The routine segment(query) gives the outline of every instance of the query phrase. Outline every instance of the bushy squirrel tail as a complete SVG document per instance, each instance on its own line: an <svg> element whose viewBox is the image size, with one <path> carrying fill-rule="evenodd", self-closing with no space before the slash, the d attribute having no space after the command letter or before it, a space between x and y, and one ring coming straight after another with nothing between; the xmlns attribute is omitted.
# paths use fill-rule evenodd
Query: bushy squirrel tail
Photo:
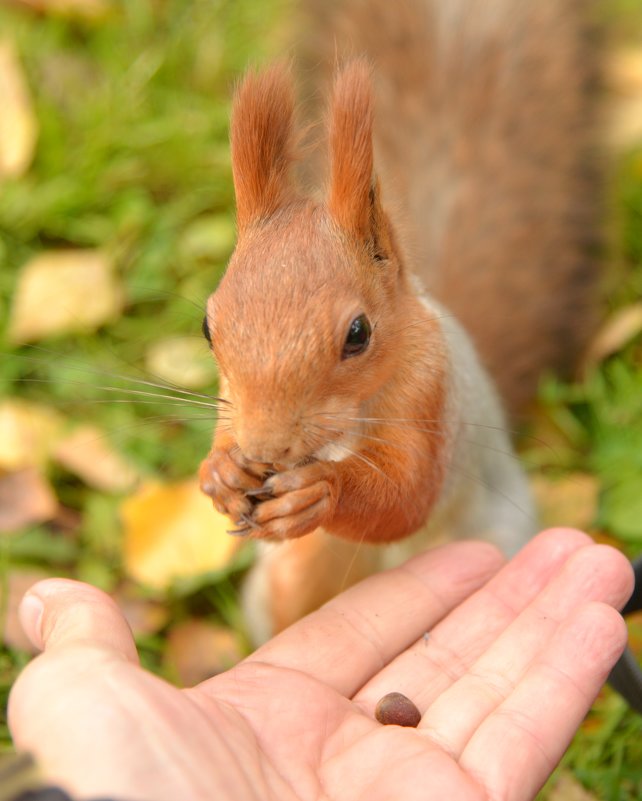
<svg viewBox="0 0 642 801"><path fill-rule="evenodd" d="M592 3L578 0L305 0L305 32L301 35L303 96L311 99L310 117L315 118L336 66L351 57L364 55L372 62L376 93L375 132L375 169L382 180L383 200L399 218L414 268L430 293L458 317L474 340L483 362L492 374L509 410L517 413L533 396L543 370L569 371L593 329L599 272L596 255L599 184L593 147L598 48L588 19Z"/></svg>

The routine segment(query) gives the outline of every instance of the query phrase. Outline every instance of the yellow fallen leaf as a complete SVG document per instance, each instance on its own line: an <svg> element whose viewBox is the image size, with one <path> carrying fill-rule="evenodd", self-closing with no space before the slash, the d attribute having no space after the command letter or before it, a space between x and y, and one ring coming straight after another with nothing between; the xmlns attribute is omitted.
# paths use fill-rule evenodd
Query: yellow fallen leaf
<svg viewBox="0 0 642 801"><path fill-rule="evenodd" d="M642 93L642 47L626 47L615 51L610 54L606 67L607 81L610 89L618 93L629 94Z"/></svg>
<svg viewBox="0 0 642 801"><path fill-rule="evenodd" d="M536 475L531 480L531 485L538 509L541 524L546 527L567 526L585 530L589 529L596 518L600 485L598 479L593 475L581 473L571 473L555 481L542 475Z"/></svg>
<svg viewBox="0 0 642 801"><path fill-rule="evenodd" d="M607 80L611 93L608 110L607 141L615 150L627 148L642 142L642 48L625 48L612 54L607 65Z"/></svg>
<svg viewBox="0 0 642 801"><path fill-rule="evenodd" d="M51 487L44 477L32 466L18 471L0 474L0 532L14 532L29 525L46 521L54 517L58 508L58 503L55 495Z"/></svg>
<svg viewBox="0 0 642 801"><path fill-rule="evenodd" d="M210 499L201 493L196 479L165 485L154 483L145 485L135 494L121 504L121 514L124 524L124 555L125 567L130 576L141 583L160 589L168 587L175 579L191 577L207 572L221 569L227 565L239 546L239 541L225 532L232 527L229 519L214 510Z"/></svg>
<svg viewBox="0 0 642 801"><path fill-rule="evenodd" d="M37 123L26 81L15 49L11 42L5 40L0 43L0 177L18 177L26 171L32 162L37 138Z"/></svg>
<svg viewBox="0 0 642 801"><path fill-rule="evenodd" d="M204 338L184 337L170 337L159 340L150 347L146 356L146 366L149 372L163 380L181 387L192 388L200 388L212 383L216 376L216 371L213 360Z"/></svg>
<svg viewBox="0 0 642 801"><path fill-rule="evenodd" d="M48 251L35 257L22 268L12 306L8 335L10 341L15 344L37 340L47 336L80 331L91 331L120 314L123 302L122 290L114 274L112 262L107 255L99 251L87 250Z"/></svg>
<svg viewBox="0 0 642 801"><path fill-rule="evenodd" d="M588 349L584 362L584 369L592 368L608 357L616 353L626 346L629 342L642 332L642 301L620 309L608 319L595 336Z"/></svg>
<svg viewBox="0 0 642 801"><path fill-rule="evenodd" d="M166 640L165 661L170 669L175 672L183 686L192 686L232 667L240 661L243 655L238 635L230 629L204 620L192 619L178 624L172 627Z"/></svg>
<svg viewBox="0 0 642 801"><path fill-rule="evenodd" d="M106 492L125 492L132 489L139 479L139 474L135 467L110 445L104 432L95 426L86 425L78 428L58 442L53 452L53 459L70 472L77 476L90 486Z"/></svg>
<svg viewBox="0 0 642 801"><path fill-rule="evenodd" d="M41 466L49 457L51 451L61 435L63 427L63 418L56 412L44 406L16 399L9 399L0 402L0 469L14 471L27 466Z"/></svg>

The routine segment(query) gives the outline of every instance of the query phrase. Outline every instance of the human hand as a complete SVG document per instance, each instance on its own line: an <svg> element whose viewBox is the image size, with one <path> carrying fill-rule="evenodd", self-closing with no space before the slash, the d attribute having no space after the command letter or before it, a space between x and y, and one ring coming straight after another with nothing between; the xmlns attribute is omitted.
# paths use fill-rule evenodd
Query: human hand
<svg viewBox="0 0 642 801"><path fill-rule="evenodd" d="M65 580L39 582L28 594L22 608L26 632L44 652L20 676L10 696L10 723L17 748L33 752L48 778L84 797L108 795L133 801L310 799L325 798L335 801L444 798L455 801L531 800L559 759L626 642L626 628L614 608L623 605L632 587L631 569L623 556L575 531L559 530L541 534L505 567L495 549L483 543L455 543L417 556L403 567L363 581L275 638L233 669L190 689L178 690L140 668L129 629L112 601L94 588ZM418 729L380 725L372 714L378 699L390 691L401 691L415 702L424 715Z"/></svg>

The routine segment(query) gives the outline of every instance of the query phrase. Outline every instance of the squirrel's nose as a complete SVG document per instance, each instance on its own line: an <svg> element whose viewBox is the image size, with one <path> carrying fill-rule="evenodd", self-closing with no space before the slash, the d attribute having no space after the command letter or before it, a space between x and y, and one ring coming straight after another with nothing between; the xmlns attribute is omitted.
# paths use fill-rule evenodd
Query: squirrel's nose
<svg viewBox="0 0 642 801"><path fill-rule="evenodd" d="M251 426L237 425L236 438L241 452L247 460L260 463L273 464L287 461L292 457L291 437L289 433L276 431L271 427L260 427L256 424Z"/></svg>
<svg viewBox="0 0 642 801"><path fill-rule="evenodd" d="M286 416L281 410L264 402L260 404L243 404L234 423L234 433L241 452L247 460L269 464L288 463L296 456L297 428L296 421Z"/></svg>

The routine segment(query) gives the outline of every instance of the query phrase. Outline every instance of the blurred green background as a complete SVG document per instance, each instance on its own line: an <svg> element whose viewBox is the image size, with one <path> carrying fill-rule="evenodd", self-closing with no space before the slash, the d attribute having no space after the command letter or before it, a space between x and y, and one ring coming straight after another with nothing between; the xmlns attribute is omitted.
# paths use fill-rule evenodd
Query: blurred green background
<svg viewBox="0 0 642 801"><path fill-rule="evenodd" d="M5 482L15 467L8 429L25 409L56 416L51 426L69 431L81 423L96 426L101 445L126 461L139 479L156 479L164 486L193 476L208 448L214 417L203 396L216 391L216 376L200 331L205 301L219 279L234 242L233 196L227 139L230 89L243 68L287 51L291 0L155 0L55 2L0 2L0 70L8 58L28 96L28 108L11 129L23 136L23 164L4 166L0 150L0 334L4 337L0 371L0 504L28 490ZM609 158L605 253L605 329L596 337L586 369L574 383L546 379L521 445L546 521L580 525L632 555L642 551L642 71L642 11L638 0L603 0L599 19L609 33L606 141ZM9 687L30 654L15 632L15 598L37 575L64 575L91 581L111 593L127 608L145 664L173 681L184 682L225 666L246 648L236 597L237 580L252 555L244 550L191 578L149 586L123 559L123 499L135 494L136 481L125 487L107 486L53 451L45 433L33 447L42 451L28 480L45 483L56 502L53 514L26 507L16 526L0 522L0 584L4 642L0 650L0 703L4 710ZM616 696L605 689L564 760L561 783L546 790L552 799L572 798L579 781L599 801L642 798L642 723ZM99 260L97 278L113 293L112 306L92 322L84 318L93 301L91 285L83 287L71 301L61 281L39 287L41 315L26 300L26 266L42 255L73 250ZM47 305L68 305L66 321L46 332ZM642 653L642 627L631 623L633 648ZM214 653L214 663L204 663L190 643ZM0 743L11 749L6 724L0 711ZM181 653L194 656L187 667Z"/></svg>

